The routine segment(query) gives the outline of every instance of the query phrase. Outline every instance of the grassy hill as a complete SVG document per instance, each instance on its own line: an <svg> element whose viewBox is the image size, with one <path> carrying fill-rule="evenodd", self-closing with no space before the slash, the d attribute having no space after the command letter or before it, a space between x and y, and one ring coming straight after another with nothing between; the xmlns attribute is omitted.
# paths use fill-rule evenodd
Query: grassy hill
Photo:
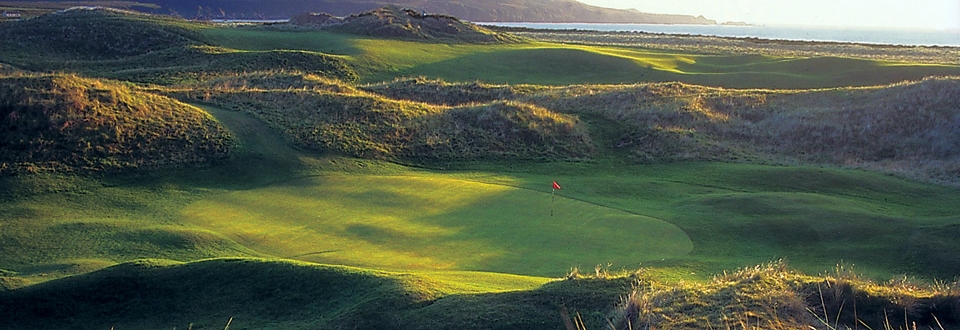
<svg viewBox="0 0 960 330"><path fill-rule="evenodd" d="M556 87L470 83L451 83L439 80L409 79L363 86L366 90L397 99L453 105L506 100L528 103L563 114L575 115L591 125L589 131L600 152L611 151L619 156L627 156L640 163L659 163L667 161L700 160L797 162L866 168L940 182L958 182L957 163L956 112L960 95L960 82L956 78L944 77L884 86L797 91L739 90L670 83L619 85L587 85Z"/></svg>
<svg viewBox="0 0 960 330"><path fill-rule="evenodd" d="M97 327L139 329L176 327L200 329L221 328L230 322L229 328L239 329L294 327L333 328L344 324L354 328L403 327L413 321L401 321L396 318L414 316L413 310L422 310L442 296L474 292L444 280L424 275L384 272L345 267L253 259L215 259L185 264L162 260L145 260L119 265L86 275L48 283L4 294L1 305L7 313L0 325L44 329L71 327ZM490 293L536 288L548 280L507 275L487 275L486 280L495 279L498 283L490 283L481 292ZM614 301L579 297L572 291L584 288L571 287L560 290L544 290L555 296L566 295L578 302L613 306ZM609 291L628 288L627 280L591 286ZM547 321L558 322L554 314L545 311L532 320L517 320L534 324ZM155 297L175 296L184 300L182 304ZM437 323L454 326L455 319L446 319ZM44 320L33 317L39 314L45 314ZM46 294L56 294L59 298L53 299ZM474 302L472 308L481 307L480 303ZM175 318L169 317L175 313L184 313ZM419 316L418 322L428 320ZM72 293L63 296L65 289Z"/></svg>
<svg viewBox="0 0 960 330"><path fill-rule="evenodd" d="M328 14L317 14L307 13L294 16L288 23L300 27L312 27L342 33L396 39L441 41L448 42L487 43L518 42L520 39L509 34L495 32L472 23L462 21L452 16L427 13L392 5L370 11L351 15L342 19L333 17Z"/></svg>
<svg viewBox="0 0 960 330"><path fill-rule="evenodd" d="M955 135L960 82L954 78L937 78L878 87L804 91L736 90L673 83L620 85L587 85L560 87L449 82L419 78L356 86L322 78L293 74L252 74L169 91L182 100L197 100L257 115L301 147L318 151L331 150L359 157L402 160L423 165L475 159L542 159L563 160L590 159L606 153L626 156L640 163L692 160L713 160L767 162L795 162L866 168L938 182L957 182L958 147Z"/></svg>
<svg viewBox="0 0 960 330"><path fill-rule="evenodd" d="M210 85L172 90L173 94L184 100L197 100L240 111L251 112L284 134L299 147L319 151L333 151L358 157L399 160L420 163L431 163L461 160L492 159L575 159L589 156L594 148L586 129L575 116L563 115L535 105L508 101L495 101L450 107L386 98L340 82L316 77L289 75L272 75L265 79L260 74L213 81ZM278 79L284 81L302 79L292 84L303 86L298 90L291 90L286 86L279 88L267 87L279 84Z"/></svg>
<svg viewBox="0 0 960 330"><path fill-rule="evenodd" d="M327 75L347 80L356 79L355 74L338 57L309 51L281 50L257 51L243 51L209 45L199 31L203 24L160 16L147 15L109 9L75 9L25 20L0 24L0 57L6 63L25 70L45 71L50 70L76 72L86 75L146 83L170 84L247 71L290 69Z"/></svg>
<svg viewBox="0 0 960 330"><path fill-rule="evenodd" d="M15 75L0 77L0 125L5 132L0 139L0 174L52 170L113 170L207 164L226 158L236 142L228 131L211 116L202 110L165 97L137 91L118 83L87 79L71 75Z"/></svg>

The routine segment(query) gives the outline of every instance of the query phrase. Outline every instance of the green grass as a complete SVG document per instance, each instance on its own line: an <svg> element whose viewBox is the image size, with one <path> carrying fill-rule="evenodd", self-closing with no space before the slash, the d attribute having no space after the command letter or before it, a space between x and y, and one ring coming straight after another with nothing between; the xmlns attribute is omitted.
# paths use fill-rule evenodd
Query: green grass
<svg viewBox="0 0 960 330"><path fill-rule="evenodd" d="M285 49L314 51L344 56L361 77L360 81L373 83L405 76L422 76L453 81L481 81L491 83L561 85L592 83L633 83L643 81L675 81L731 88L814 88L848 86L867 86L919 79L931 75L960 75L960 67L948 65L929 65L834 57L800 58L735 54L727 55L690 54L630 47L590 46L532 42L528 43L488 45L429 43L352 36L323 32L286 31L228 28L209 28L200 31L209 42L226 47L247 50Z"/></svg>
<svg viewBox="0 0 960 330"><path fill-rule="evenodd" d="M330 329L347 325L361 329L383 328L426 329L444 328L487 329L494 326L517 328L557 328L563 325L558 313L564 307L600 315L614 308L618 295L630 289L630 279L602 280L588 279L553 282L548 279L486 273L476 285L492 284L477 295L477 287L463 287L458 283L452 286L446 283L451 274L441 275L375 271L349 267L320 265L288 261L228 258L181 263L164 260L142 260L113 267L89 274L42 284L11 292L0 292L0 306L6 312L0 326L40 329L75 328L104 328L131 329L184 328L203 329L222 328L230 321L229 329L304 328ZM463 273L454 274L473 280L475 276ZM166 298L176 296L176 303Z"/></svg>
<svg viewBox="0 0 960 330"><path fill-rule="evenodd" d="M285 31L251 28L227 27L207 27L199 31L204 39L214 44L227 46L235 49L253 51L288 50L305 50L337 55L355 55L361 51L350 41L358 37L342 34L318 31Z"/></svg>
<svg viewBox="0 0 960 330"><path fill-rule="evenodd" d="M224 194L192 203L182 210L185 222L233 237L256 250L267 251L275 255L325 263L394 269L436 269L475 270L558 277L572 266L592 267L597 264L611 263L632 268L643 262L683 256L691 250L690 240L676 227L663 221L565 198L560 194L554 216L550 216L550 189L530 190L453 179L438 175L420 174L412 176L387 177L373 176L326 176L298 180L266 188Z"/></svg>

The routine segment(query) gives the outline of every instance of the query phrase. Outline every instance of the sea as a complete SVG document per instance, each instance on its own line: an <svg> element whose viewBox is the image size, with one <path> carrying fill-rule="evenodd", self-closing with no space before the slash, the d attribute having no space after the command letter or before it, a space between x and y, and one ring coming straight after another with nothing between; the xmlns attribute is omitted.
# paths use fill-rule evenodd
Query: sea
<svg viewBox="0 0 960 330"><path fill-rule="evenodd" d="M557 30L623 31L628 32L640 32L660 34L692 35L803 41L814 41L917 46L937 46L960 47L960 28L939 30L879 28L806 27L742 25L672 25L650 24L613 24L591 23L516 23L494 22L479 22L475 24Z"/></svg>

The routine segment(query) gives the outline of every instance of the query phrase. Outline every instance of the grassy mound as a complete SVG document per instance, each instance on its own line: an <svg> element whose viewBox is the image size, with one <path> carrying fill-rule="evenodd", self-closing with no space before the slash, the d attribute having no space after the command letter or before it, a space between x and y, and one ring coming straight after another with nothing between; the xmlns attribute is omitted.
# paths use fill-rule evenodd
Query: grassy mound
<svg viewBox="0 0 960 330"><path fill-rule="evenodd" d="M810 163L861 167L909 176L918 179L956 183L960 179L957 131L960 124L955 110L960 106L960 78L946 77L867 88L846 88L829 90L795 91L734 90L675 84L664 84L616 87L606 90L588 90L574 92L585 96L574 98L569 104L563 101L546 103L532 101L560 112L582 115L593 111L609 120L629 124L634 130L622 133L615 148L629 151L641 160L681 159L794 160Z"/></svg>
<svg viewBox="0 0 960 330"><path fill-rule="evenodd" d="M869 329L953 329L960 324L960 286L956 283L942 283L932 286L918 285L903 279L880 284L863 278L840 265L835 273L811 276L789 270L783 262L774 262L716 276L710 282L698 284L666 284L655 281L642 282L623 302L612 318L615 329L681 328L686 329L853 329L862 327Z"/></svg>
<svg viewBox="0 0 960 330"><path fill-rule="evenodd" d="M955 109L960 108L960 80L956 77L931 77L924 80L872 87L790 91L727 89L675 83L651 83L627 85L581 85L558 87L472 83L455 83L419 78L362 86L366 90L398 99L439 104L467 104L497 99L530 104L563 114L575 115L590 122L590 132L599 151L621 156L625 155L642 164L689 160L712 160L764 162L797 162L868 168L930 181L960 183L957 130L959 123Z"/></svg>
<svg viewBox="0 0 960 330"><path fill-rule="evenodd" d="M200 35L196 30L184 21L160 16L139 14L132 12L107 9L72 9L25 20L7 23L0 26L0 38L4 39L5 60L15 62L89 60L106 60L147 54L172 48L195 44ZM33 56L38 49L43 51L42 59Z"/></svg>
<svg viewBox="0 0 960 330"><path fill-rule="evenodd" d="M100 328L149 329L178 327L202 329L211 328L270 329L308 327L312 328L401 329L559 329L605 328L626 330L655 328L712 329L839 329L863 326L872 329L921 328L952 329L960 323L960 291L956 283L922 287L905 281L876 284L838 267L837 274L810 276L788 270L783 263L772 263L721 275L706 283L665 283L643 275L643 271L630 275L612 276L601 270L589 278L574 274L561 281L484 273L486 280L500 284L478 290L465 288L445 275L396 273L286 261L254 259L214 259L183 264L161 260L142 260L112 267L96 272L0 293L0 306L7 312L0 325L6 328L56 329L67 328Z"/></svg>
<svg viewBox="0 0 960 330"><path fill-rule="evenodd" d="M386 38L395 38L413 40L425 40L451 42L486 43L514 42L521 39L505 33L498 33L471 23L464 22L452 16L436 14L426 14L410 9L405 9L395 6L386 6L375 10L349 16L341 20L327 15L300 15L291 20L290 24L301 26L318 26L327 30L343 33Z"/></svg>
<svg viewBox="0 0 960 330"><path fill-rule="evenodd" d="M593 146L588 133L576 117L557 113L531 104L515 102L492 102L451 107L389 98L368 92L338 81L307 76L299 78L281 75L276 78L264 78L259 74L253 74L247 79L223 79L186 90L172 90L171 93L187 100L198 100L241 111L251 112L282 132L298 146L313 150L332 151L360 157L431 163L459 160L494 159L574 159L586 157L593 152ZM302 86L301 90L283 89L264 89L279 83L275 79Z"/></svg>
<svg viewBox="0 0 960 330"><path fill-rule="evenodd" d="M60 280L8 292L0 292L0 305L6 313L0 324L5 328L55 329L64 327L146 329L179 327L201 329L222 327L229 322L229 328L334 328L346 325L356 329L391 328L417 329L454 328L478 329L507 324L512 327L531 328L557 327L563 325L557 314L560 303L597 311L612 309L618 294L629 289L629 280L609 281L581 280L557 283L525 294L514 290L531 290L545 283L546 279L484 273L486 279L501 283L479 290L465 288L440 276L380 272L353 268L292 262L249 259L216 259L185 264L159 260L145 260L120 265L89 274ZM504 319L496 316L518 315L523 317Z"/></svg>
<svg viewBox="0 0 960 330"><path fill-rule="evenodd" d="M139 82L166 84L207 79L247 71L290 69L335 77L349 81L357 79L356 74L338 57L312 51L290 50L244 51L208 45L201 32L206 25L172 18L99 8L95 9L76 9L0 25L0 54L5 61L26 70L48 71L53 70L80 72L87 75Z"/></svg>
<svg viewBox="0 0 960 330"><path fill-rule="evenodd" d="M205 164L227 157L234 143L231 134L206 112L166 97L140 92L116 83L87 79L69 75L17 76L0 78L0 119L5 133L0 138L0 159L4 159L0 167L3 172L37 171L45 168L64 169L111 170L144 167L160 167Z"/></svg>
<svg viewBox="0 0 960 330"><path fill-rule="evenodd" d="M960 106L960 77L928 79L874 88L822 91L782 96L770 101L765 113L750 112L742 114L753 118L749 121L757 132L776 132L765 137L757 133L754 138L757 143L783 155L797 155L800 159L839 164L846 164L908 175L922 179L956 182L960 177L960 115L957 111Z"/></svg>

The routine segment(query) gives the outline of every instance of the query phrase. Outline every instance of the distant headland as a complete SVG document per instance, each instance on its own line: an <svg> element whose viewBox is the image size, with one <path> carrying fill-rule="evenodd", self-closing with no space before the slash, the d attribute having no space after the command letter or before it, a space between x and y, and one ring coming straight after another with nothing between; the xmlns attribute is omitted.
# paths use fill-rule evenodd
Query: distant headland
<svg viewBox="0 0 960 330"><path fill-rule="evenodd" d="M365 12L391 5L408 8L430 14L449 15L466 21L479 22L526 22L671 24L716 25L717 21L701 16L657 14L647 13L636 10L613 9L588 5L574 0L503 0L494 2L482 0L434 1L400 0L389 1L383 0L359 1L337 0L252 0L248 1L226 0L201 0L193 1L171 0L141 0L136 2L124 1L94 1L44 2L44 8L58 11L57 5L66 6L91 5L112 7L156 14L169 15L190 19L233 20L271 20L286 19L304 12L321 12L343 17L356 13ZM0 1L1 9L5 1Z"/></svg>

